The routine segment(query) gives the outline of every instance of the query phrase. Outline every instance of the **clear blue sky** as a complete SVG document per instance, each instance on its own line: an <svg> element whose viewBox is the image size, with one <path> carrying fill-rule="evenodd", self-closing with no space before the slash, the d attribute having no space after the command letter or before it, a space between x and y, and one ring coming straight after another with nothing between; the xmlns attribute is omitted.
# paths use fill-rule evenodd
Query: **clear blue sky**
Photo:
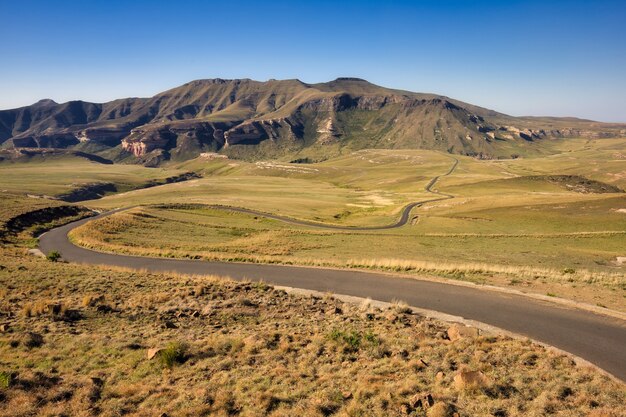
<svg viewBox="0 0 626 417"><path fill-rule="evenodd" d="M62 1L0 0L0 109L30 104L44 97L60 102L76 99L100 102L127 96L149 96L191 80L201 78L298 78L306 82L328 81L339 76L356 76L384 86L423 92L438 93L514 115L566 115L626 123L626 1L514 1L341 1L222 1Z"/></svg>

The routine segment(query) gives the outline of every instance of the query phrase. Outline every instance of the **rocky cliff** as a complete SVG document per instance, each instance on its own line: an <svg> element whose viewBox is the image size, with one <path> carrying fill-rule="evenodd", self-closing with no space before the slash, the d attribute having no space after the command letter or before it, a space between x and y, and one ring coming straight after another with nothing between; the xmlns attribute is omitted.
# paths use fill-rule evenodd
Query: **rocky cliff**
<svg viewBox="0 0 626 417"><path fill-rule="evenodd" d="M4 148L62 148L103 152L113 148L121 159L130 156L139 162L155 166L165 160L194 158L204 152L218 152L232 156L248 158L276 157L283 154L336 153L341 149L382 148L426 148L487 158L511 155L511 149L531 143L557 137L608 137L626 134L626 126L607 124L569 118L517 118L441 96L388 89L354 78L341 78L327 83L309 84L296 80L258 82L250 80L197 80L148 98L128 98L105 103L72 102L60 104L48 99L20 109L0 111L0 142Z"/></svg>

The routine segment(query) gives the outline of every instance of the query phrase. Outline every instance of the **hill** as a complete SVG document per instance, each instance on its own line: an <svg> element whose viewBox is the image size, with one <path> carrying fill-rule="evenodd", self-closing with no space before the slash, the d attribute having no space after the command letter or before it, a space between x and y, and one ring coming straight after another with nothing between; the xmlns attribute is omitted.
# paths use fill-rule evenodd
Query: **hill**
<svg viewBox="0 0 626 417"><path fill-rule="evenodd" d="M488 415L502 416L539 415L614 417L624 414L625 386L587 365L577 366L570 357L532 343L424 317L404 304L384 305L366 300L360 305L349 304L326 294L291 294L260 282L235 282L223 278L137 272L51 261L25 256L18 246L1 246L0 251L0 309L0 416L68 415L75 416L294 416L312 417L365 415L446 417Z"/></svg>
<svg viewBox="0 0 626 417"><path fill-rule="evenodd" d="M309 84L296 80L272 80L261 82L245 79L228 80L218 79L196 80L148 98L127 98L100 104L77 101L59 104L51 100L42 100L30 106L0 112L0 142L4 148L64 148L91 153L116 161L126 160L153 166L168 160L188 160L206 152L219 152L232 157L247 159L303 157L322 159L350 150L373 148L396 149L432 149L484 158L513 157L533 150L533 143L544 139L564 137L612 137L626 134L626 125L609 124L571 118L517 118L442 96L389 89L355 78L340 78L326 83Z"/></svg>

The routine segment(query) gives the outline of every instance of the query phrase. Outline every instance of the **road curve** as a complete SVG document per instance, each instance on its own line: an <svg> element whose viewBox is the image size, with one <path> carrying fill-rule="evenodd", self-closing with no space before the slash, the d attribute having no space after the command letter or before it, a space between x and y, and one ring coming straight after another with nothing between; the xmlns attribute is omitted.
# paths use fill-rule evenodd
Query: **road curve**
<svg viewBox="0 0 626 417"><path fill-rule="evenodd" d="M407 224L412 210L426 203L445 200L454 198L453 195L431 190L441 177L451 175L457 167L459 163L458 158L450 157L455 161L447 172L441 175L433 177L425 187L425 191L438 196L434 198L419 201L410 203L403 207L400 217L395 223L381 226L347 226L327 224L297 219L279 215L257 211L252 209L237 207L218 205L201 205L205 207L231 211L260 216L291 224L315 227L316 228L338 230L365 231L387 230L401 227Z"/></svg>
<svg viewBox="0 0 626 417"><path fill-rule="evenodd" d="M412 278L360 271L324 269L287 266L231 263L139 257L97 252L72 245L67 236L67 232L95 218L88 218L51 230L40 237L40 249L45 253L54 250L59 251L65 260L81 263L116 266L159 272L176 272L186 274L213 274L238 279L263 280L271 284L370 298L382 301L402 300L413 306L433 310L482 322L546 343L583 358L626 382L626 321L523 296L437 282L423 281ZM109 212L95 217L100 218L113 213Z"/></svg>

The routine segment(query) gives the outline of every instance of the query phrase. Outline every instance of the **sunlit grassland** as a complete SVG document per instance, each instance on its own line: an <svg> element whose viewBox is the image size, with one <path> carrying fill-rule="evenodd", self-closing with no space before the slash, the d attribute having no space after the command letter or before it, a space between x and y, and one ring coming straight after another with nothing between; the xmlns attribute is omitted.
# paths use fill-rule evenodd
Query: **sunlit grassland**
<svg viewBox="0 0 626 417"><path fill-rule="evenodd" d="M221 160L208 162L201 166L198 160L180 165L180 169L198 169L205 173L205 178L122 194L114 195L87 204L100 208L111 208L142 204L154 204L167 202L217 204L244 207L301 219L351 225L383 225L393 222L407 203L433 197L423 189L435 173L444 174L453 163L453 159L446 155L430 151L362 151L332 161L316 164L290 164L278 162L265 162L251 163Z"/></svg>
<svg viewBox="0 0 626 417"><path fill-rule="evenodd" d="M562 228L557 227L555 219L566 218L568 210L554 216L546 209L533 210L534 217L520 217L517 224L507 216L511 209L482 212L483 221L458 219L458 227L450 229L450 219L442 217L425 217L416 224L393 230L370 232L319 230L311 227L290 225L262 217L222 210L202 208L138 208L90 223L72 232L70 237L79 244L100 250L138 255L169 257L189 257L198 259L366 268L395 272L425 274L474 282L507 286L543 293L552 293L564 297L621 309L626 288L623 272L614 262L626 246L626 232L622 221L620 230L607 220L601 204L611 200L599 200L597 210L580 216L583 223L565 222ZM538 224L542 221L554 227L542 231ZM577 203L565 208L576 212ZM527 224L537 228L528 231ZM594 218L598 220L594 228Z"/></svg>
<svg viewBox="0 0 626 417"><path fill-rule="evenodd" d="M283 223L258 216L204 208L139 208L89 224L71 235L77 243L101 250L142 255L256 262L281 262L307 265L359 267L442 276L477 282L513 286L613 306L624 303L624 268L616 260L626 254L626 196L622 193L582 193L543 179L540 175L579 175L622 187L626 166L623 156L624 139L574 140L545 141L546 156L486 161L428 150L362 150L318 163L291 163L283 161L244 162L240 160L199 158L157 170L128 165L102 165L86 162L13 165L31 174L12 173L0 182L30 185L34 177L43 184L65 181L72 184L70 168L93 178L106 174L125 184L152 176L191 171L201 172L204 178L111 195L82 204L98 209L167 204L205 204L239 207L320 223L350 226L379 226L394 223L407 203L439 197L424 190L434 177L440 177L432 189L455 197L425 204L413 210L409 224L399 229L363 232L330 230ZM460 161L451 175L445 176L456 160ZM580 286L594 286L592 293L581 290Z"/></svg>
<svg viewBox="0 0 626 417"><path fill-rule="evenodd" d="M139 271L56 262L25 256L18 247L0 247L0 306L6 331L0 332L0 416L66 415L71 416L163 415L184 416L294 416L313 417L338 416L399 415L398 409L408 411L402 415L454 416L454 412L464 416L493 415L493 409L508 415L544 415L573 416L577 415L618 416L625 412L625 386L587 365L578 366L569 357L528 341L480 332L444 340L443 335L457 327L418 315L401 302L380 308L365 299L360 305L343 303L330 295L292 295L261 282L235 282L221 277L147 273ZM459 379L462 374L479 376L478 381ZM148 355L152 349L157 352L151 360Z"/></svg>
<svg viewBox="0 0 626 417"><path fill-rule="evenodd" d="M4 223L12 218L28 212L44 208L60 206L64 204L63 202L54 200L37 198L30 198L24 195L5 192L1 192L0 195L0 224Z"/></svg>
<svg viewBox="0 0 626 417"><path fill-rule="evenodd" d="M16 163L6 162L0 163L0 190L7 192L39 194L52 196L69 192L83 185L96 182L114 183L119 191L128 190L154 179L160 179L179 174L184 172L176 169L148 168L137 165L130 165L118 164L112 165L89 161L82 158L68 157L55 157L47 159L37 160L26 163Z"/></svg>
<svg viewBox="0 0 626 417"><path fill-rule="evenodd" d="M347 190L321 181L276 177L228 176L226 177L206 178L120 194L86 203L91 206L108 209L142 204L177 203L196 203L243 207L300 219L340 224L342 223L376 225L391 223L406 203L406 198L383 190L374 192L370 191ZM429 194L417 192L411 198L427 198Z"/></svg>

